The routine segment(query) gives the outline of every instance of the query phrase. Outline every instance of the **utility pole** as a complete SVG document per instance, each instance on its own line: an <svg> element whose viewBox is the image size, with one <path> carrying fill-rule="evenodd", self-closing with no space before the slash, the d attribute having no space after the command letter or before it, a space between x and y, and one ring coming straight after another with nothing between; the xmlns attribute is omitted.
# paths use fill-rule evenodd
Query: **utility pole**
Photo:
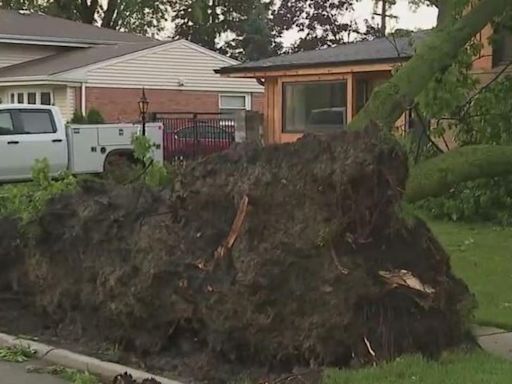
<svg viewBox="0 0 512 384"><path fill-rule="evenodd" d="M380 12L374 12L373 15L380 16L380 20L381 18L379 29L381 36L385 36L387 31L387 19L398 19L398 17L394 15L388 14L388 10L389 10L391 6L395 5L396 1L394 0L375 0L375 8L376 10L378 5L380 1Z"/></svg>

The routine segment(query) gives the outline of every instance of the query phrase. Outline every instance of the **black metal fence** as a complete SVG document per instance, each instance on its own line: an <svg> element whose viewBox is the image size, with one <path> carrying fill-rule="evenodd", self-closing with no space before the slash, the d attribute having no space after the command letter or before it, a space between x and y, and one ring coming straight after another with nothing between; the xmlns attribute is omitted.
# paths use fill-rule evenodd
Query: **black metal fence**
<svg viewBox="0 0 512 384"><path fill-rule="evenodd" d="M232 116L218 113L154 113L152 120L163 123L164 127L164 157L166 161L171 162L178 160L194 159L225 150L229 148L235 140L236 119Z"/></svg>

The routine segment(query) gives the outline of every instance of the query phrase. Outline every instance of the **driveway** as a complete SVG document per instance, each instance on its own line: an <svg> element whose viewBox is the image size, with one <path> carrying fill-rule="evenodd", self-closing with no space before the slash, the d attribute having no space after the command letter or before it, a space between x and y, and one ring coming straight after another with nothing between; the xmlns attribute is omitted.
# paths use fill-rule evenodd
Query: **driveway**
<svg viewBox="0 0 512 384"><path fill-rule="evenodd" d="M31 373L26 373L26 367L36 365L31 362L24 364L13 364L0 361L0 383L5 384L70 384L67 382L49 375ZM38 361L37 365L40 365Z"/></svg>

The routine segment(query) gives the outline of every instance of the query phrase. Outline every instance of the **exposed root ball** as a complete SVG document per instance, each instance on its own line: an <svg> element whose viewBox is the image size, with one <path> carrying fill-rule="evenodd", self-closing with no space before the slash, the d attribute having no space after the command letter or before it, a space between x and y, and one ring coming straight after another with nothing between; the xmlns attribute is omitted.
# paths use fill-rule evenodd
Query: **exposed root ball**
<svg viewBox="0 0 512 384"><path fill-rule="evenodd" d="M73 324L78 331L94 331L96 337L114 340L136 351L157 351L164 347L182 355L198 348L208 349L221 358L240 363L287 366L363 363L386 359L408 352L422 352L432 356L462 340L469 293L465 284L452 275L447 255L422 221L404 219L399 209L407 176L407 159L395 141L367 131L327 137L307 137L297 143L263 148L240 146L184 168L172 191L153 192L140 185L124 187L92 183L83 186L82 191L53 201L37 224L38 235L30 254L30 278L39 307L57 324Z"/></svg>

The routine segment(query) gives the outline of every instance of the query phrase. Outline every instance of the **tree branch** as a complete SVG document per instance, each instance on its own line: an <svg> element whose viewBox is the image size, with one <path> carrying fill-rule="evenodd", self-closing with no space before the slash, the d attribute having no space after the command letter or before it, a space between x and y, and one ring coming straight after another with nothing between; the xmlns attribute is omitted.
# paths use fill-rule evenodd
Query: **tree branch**
<svg viewBox="0 0 512 384"><path fill-rule="evenodd" d="M483 86L475 93L462 105L460 109L461 111L459 114L459 119L465 116L469 109L473 101L481 94L496 82L512 65L512 61L510 62L509 62L497 73L493 79Z"/></svg>
<svg viewBox="0 0 512 384"><path fill-rule="evenodd" d="M411 169L409 179L407 183L405 197L408 202L416 202L429 197L439 197L460 183L481 178L489 178L510 175L512 167L512 146L482 145L475 145L455 149L429 160L424 161Z"/></svg>

